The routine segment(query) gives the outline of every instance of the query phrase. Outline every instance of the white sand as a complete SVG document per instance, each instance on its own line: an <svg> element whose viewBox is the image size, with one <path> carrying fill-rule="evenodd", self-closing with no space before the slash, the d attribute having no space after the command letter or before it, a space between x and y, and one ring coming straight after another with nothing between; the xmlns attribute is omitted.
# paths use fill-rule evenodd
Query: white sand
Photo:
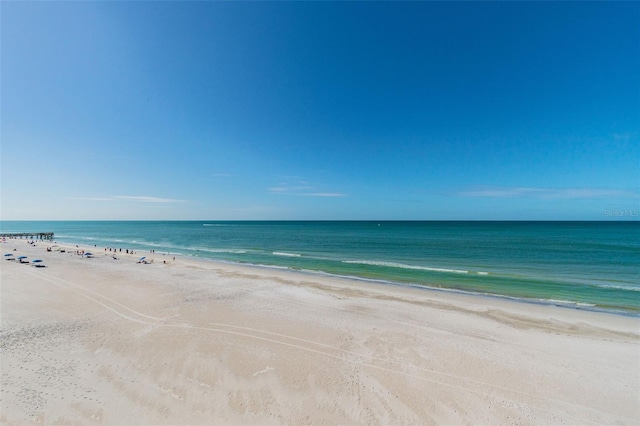
<svg viewBox="0 0 640 426"><path fill-rule="evenodd" d="M99 247L91 260L70 253L46 252L46 242L33 247L18 239L0 245L1 251L43 258L47 269L1 260L1 388L0 423L8 424L412 424L640 424L640 319L635 318L361 282L292 272L215 263L153 254L122 255L115 261ZM143 255L155 260L149 265L135 263Z"/></svg>

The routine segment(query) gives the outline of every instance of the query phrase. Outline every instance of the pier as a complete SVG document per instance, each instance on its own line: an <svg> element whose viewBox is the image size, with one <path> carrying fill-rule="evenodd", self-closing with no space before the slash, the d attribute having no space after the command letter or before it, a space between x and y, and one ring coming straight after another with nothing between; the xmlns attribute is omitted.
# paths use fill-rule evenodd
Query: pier
<svg viewBox="0 0 640 426"><path fill-rule="evenodd" d="M19 239L25 238L32 239L47 240L51 240L54 236L54 232L23 232L21 233L0 233L0 238L14 238L12 239L21 238Z"/></svg>

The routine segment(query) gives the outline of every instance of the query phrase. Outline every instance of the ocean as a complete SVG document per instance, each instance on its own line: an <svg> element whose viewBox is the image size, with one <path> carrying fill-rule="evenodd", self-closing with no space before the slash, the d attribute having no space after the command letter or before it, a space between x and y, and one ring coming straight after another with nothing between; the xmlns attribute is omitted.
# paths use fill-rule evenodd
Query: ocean
<svg viewBox="0 0 640 426"><path fill-rule="evenodd" d="M628 315L640 316L640 222L500 222L446 221L115 221L50 221L26 222L2 221L0 232L55 232L55 241L96 246L101 250L107 247L133 249L143 254L151 251L262 266L349 277L361 280L476 294L514 299L527 303L549 304L577 309L596 310Z"/></svg>

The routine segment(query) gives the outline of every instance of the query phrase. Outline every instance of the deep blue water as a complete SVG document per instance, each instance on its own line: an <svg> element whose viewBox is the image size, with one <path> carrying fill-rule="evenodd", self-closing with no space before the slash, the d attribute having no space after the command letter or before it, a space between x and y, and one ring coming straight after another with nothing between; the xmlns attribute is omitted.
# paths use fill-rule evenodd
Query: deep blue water
<svg viewBox="0 0 640 426"><path fill-rule="evenodd" d="M151 250L228 261L294 269L396 283L494 295L585 309L592 309L640 315L640 222L462 222L282 221L233 221L105 222L100 221L50 222L6 222L0 222L0 232L53 231L58 241L145 251Z"/></svg>

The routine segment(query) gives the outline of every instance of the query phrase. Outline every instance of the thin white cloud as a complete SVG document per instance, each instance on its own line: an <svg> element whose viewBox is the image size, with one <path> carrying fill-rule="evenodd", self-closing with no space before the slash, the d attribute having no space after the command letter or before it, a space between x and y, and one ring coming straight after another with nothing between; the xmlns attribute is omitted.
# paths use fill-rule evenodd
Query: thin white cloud
<svg viewBox="0 0 640 426"><path fill-rule="evenodd" d="M299 194L304 196L323 197L346 197L347 195L348 194L340 193L325 193L319 192L321 193L305 193Z"/></svg>
<svg viewBox="0 0 640 426"><path fill-rule="evenodd" d="M272 187L268 188L269 193L270 192L285 193L294 193L308 191L315 189L315 187L309 186L279 186L275 187Z"/></svg>
<svg viewBox="0 0 640 426"><path fill-rule="evenodd" d="M524 187L484 187L460 192L456 195L467 197L504 198L527 198L550 199L575 199L598 198L640 198L640 192L631 190L591 188L546 188Z"/></svg>
<svg viewBox="0 0 640 426"><path fill-rule="evenodd" d="M614 133L613 135L613 139L617 141L629 141L631 138L631 133L629 132L624 132L622 133Z"/></svg>
<svg viewBox="0 0 640 426"><path fill-rule="evenodd" d="M91 201L104 202L121 200L125 200L137 202L148 203L178 203L185 202L185 200L172 199L155 197L149 196L111 196L109 197L66 197L70 200Z"/></svg>
<svg viewBox="0 0 640 426"><path fill-rule="evenodd" d="M322 192L317 190L320 189L316 186L308 185L304 183L300 185L283 185L267 188L269 192L277 194L300 196L317 197L343 197L347 196L347 194L336 192Z"/></svg>
<svg viewBox="0 0 640 426"><path fill-rule="evenodd" d="M71 200L90 201L100 201L98 202L105 201L111 201L114 199L111 197L67 197L67 199Z"/></svg>
<svg viewBox="0 0 640 426"><path fill-rule="evenodd" d="M184 200L174 199L162 198L150 196L114 196L113 198L117 199L133 201L137 202L150 203L181 203L186 201Z"/></svg>

